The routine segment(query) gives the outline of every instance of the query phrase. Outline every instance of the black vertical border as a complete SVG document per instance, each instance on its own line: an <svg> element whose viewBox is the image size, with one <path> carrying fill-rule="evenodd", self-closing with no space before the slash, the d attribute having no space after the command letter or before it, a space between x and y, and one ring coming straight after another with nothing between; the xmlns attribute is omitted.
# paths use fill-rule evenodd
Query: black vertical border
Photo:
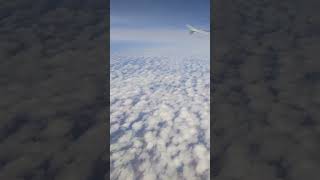
<svg viewBox="0 0 320 180"><path fill-rule="evenodd" d="M213 160L213 135L213 111L212 113L213 107L213 95L214 91L213 82L213 60L214 62L213 55L213 45L214 27L213 23L214 21L214 1L212 0L210 0L210 179L212 178L213 166L214 165Z"/></svg>
<svg viewBox="0 0 320 180"><path fill-rule="evenodd" d="M55 0L33 1L18 0L14 2L1 2L0 25L0 36L1 78L0 89L2 94L0 108L1 113L0 130L0 179L71 179L96 180L109 179L109 115L109 43L110 5L109 0L75 1L71 0L53 1ZM4 91L11 88L11 91ZM107 132L107 141L105 138Z"/></svg>
<svg viewBox="0 0 320 180"><path fill-rule="evenodd" d="M294 180L307 179L319 179L319 104L320 65L319 60L319 30L320 19L318 7L319 1L314 0L304 1L292 1L288 0L280 1L230 0L217 1L211 0L211 39L210 46L211 50L210 117L211 121L210 126L211 137L210 142L210 161L211 179L290 179Z"/></svg>
<svg viewBox="0 0 320 180"><path fill-rule="evenodd" d="M106 131L107 137L106 149L107 155L106 153L107 163L107 171L105 179L110 179L110 5L110 0L106 0L108 1L108 7L106 8L108 17L107 16L107 20L106 27L107 31L106 33L108 41L106 44L107 44L107 51L108 56L106 69L107 73L107 82L106 95L107 99L106 100L107 106L106 111L107 109L106 118L107 123L106 121L107 133Z"/></svg>

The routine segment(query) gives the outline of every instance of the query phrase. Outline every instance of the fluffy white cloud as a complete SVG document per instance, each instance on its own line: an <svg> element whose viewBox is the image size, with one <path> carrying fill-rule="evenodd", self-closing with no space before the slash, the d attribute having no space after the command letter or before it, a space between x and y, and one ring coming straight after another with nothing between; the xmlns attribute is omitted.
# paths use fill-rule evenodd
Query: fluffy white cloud
<svg viewBox="0 0 320 180"><path fill-rule="evenodd" d="M201 58L193 58L137 57L113 56L111 60L111 84L110 91L111 113L111 144L110 148L111 154L111 179L127 180L134 179L146 179L150 180L157 179L201 179L204 177L209 180L210 154L210 129L209 104L210 88L209 59Z"/></svg>

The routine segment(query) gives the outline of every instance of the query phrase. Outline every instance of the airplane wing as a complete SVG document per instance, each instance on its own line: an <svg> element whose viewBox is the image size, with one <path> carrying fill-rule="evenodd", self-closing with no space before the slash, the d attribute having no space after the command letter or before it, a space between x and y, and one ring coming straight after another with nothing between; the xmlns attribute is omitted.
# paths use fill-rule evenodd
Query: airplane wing
<svg viewBox="0 0 320 180"><path fill-rule="evenodd" d="M205 35L209 35L210 33L210 32L198 29L188 24L186 25L189 30L190 35L191 34L196 33L204 34Z"/></svg>

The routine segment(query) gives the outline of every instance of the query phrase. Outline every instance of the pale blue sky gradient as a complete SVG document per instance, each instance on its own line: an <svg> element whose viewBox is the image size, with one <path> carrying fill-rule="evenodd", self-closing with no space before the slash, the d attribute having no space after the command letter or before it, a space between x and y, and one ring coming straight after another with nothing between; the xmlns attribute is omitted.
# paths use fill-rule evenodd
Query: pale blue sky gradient
<svg viewBox="0 0 320 180"><path fill-rule="evenodd" d="M185 24L191 24L197 27L205 30L209 30L210 24L210 0L125 0L111 0L110 4L111 18L111 54L118 53L126 53L131 52L140 53L151 52L155 55L169 54L174 52L177 56L177 53L189 53L194 51L198 53L209 48L209 37L190 37ZM162 50L156 53L156 48L162 48Z"/></svg>

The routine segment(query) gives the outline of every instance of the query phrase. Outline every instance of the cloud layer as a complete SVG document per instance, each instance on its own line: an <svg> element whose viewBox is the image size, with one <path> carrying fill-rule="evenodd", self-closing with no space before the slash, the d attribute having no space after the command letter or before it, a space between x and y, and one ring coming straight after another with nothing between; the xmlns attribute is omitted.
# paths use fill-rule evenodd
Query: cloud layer
<svg viewBox="0 0 320 180"><path fill-rule="evenodd" d="M209 179L210 175L209 169L210 165L210 120L209 113L210 93L209 80L210 76L209 71L209 59L196 58L135 57L117 56L111 57L111 85L110 90L111 110L110 149L111 153L110 157L111 179L127 180L134 179L144 179L148 180L159 179Z"/></svg>

